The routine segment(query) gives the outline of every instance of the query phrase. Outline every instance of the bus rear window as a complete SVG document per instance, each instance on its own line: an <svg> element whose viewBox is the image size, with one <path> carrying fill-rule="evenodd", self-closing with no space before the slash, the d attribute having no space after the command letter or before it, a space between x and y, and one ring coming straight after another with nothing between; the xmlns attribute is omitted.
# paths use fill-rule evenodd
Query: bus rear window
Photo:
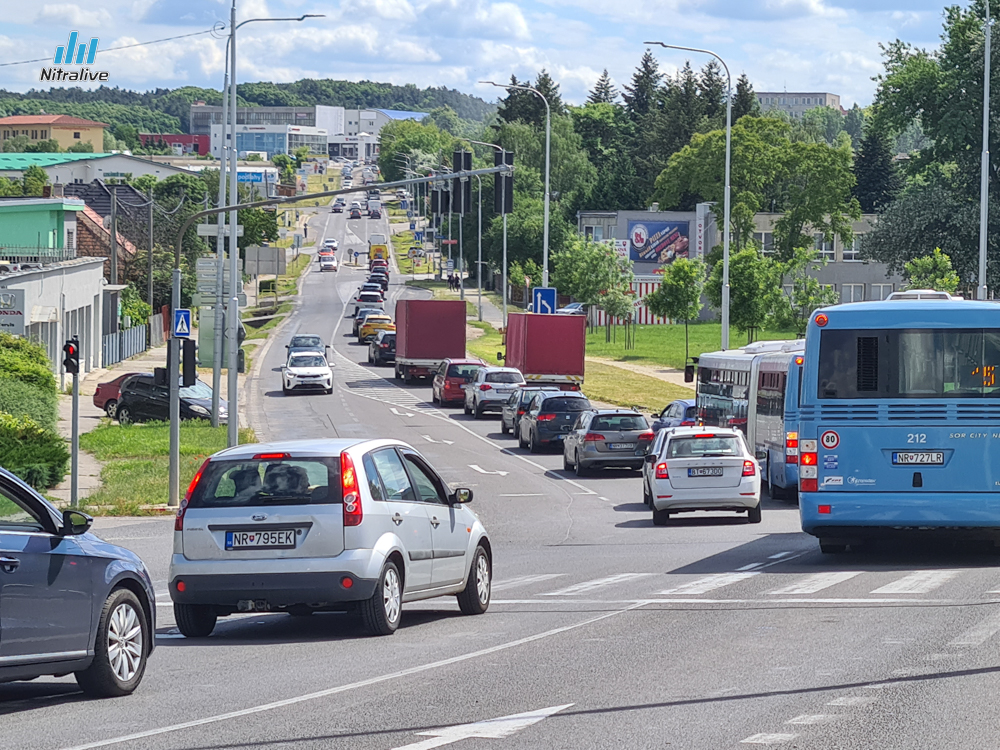
<svg viewBox="0 0 1000 750"><path fill-rule="evenodd" d="M1000 385L997 381L997 368L1000 364L1000 329L941 329L871 330L822 330L820 339L818 399L912 398L1000 398Z"/></svg>

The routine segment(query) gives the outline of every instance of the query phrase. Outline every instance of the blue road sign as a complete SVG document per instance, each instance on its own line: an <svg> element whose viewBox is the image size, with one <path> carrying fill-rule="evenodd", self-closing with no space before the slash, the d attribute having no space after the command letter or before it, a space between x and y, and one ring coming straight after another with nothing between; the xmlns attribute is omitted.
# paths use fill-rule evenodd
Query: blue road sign
<svg viewBox="0 0 1000 750"><path fill-rule="evenodd" d="M401 209L405 209L404 210L408 208L408 202L405 200L401 200Z"/></svg>
<svg viewBox="0 0 1000 750"><path fill-rule="evenodd" d="M414 240L417 242L423 242L423 237L424 233L421 231L415 231L414 234Z"/></svg>
<svg viewBox="0 0 1000 750"><path fill-rule="evenodd" d="M557 308L557 289L550 287L537 287L532 289L533 312L537 313L554 314Z"/></svg>
<svg viewBox="0 0 1000 750"><path fill-rule="evenodd" d="M173 323L173 337L191 337L191 309L175 309Z"/></svg>
<svg viewBox="0 0 1000 750"><path fill-rule="evenodd" d="M416 227L416 223L414 221L410 221L409 224L409 228L411 231L415 231Z"/></svg>

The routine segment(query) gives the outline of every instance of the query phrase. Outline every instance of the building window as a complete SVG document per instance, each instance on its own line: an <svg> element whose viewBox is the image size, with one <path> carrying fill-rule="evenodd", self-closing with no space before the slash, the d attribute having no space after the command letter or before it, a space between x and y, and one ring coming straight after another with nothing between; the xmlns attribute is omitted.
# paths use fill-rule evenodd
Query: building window
<svg viewBox="0 0 1000 750"><path fill-rule="evenodd" d="M4 130L3 133L3 139L5 140L9 138L9 132L8 130Z"/></svg>
<svg viewBox="0 0 1000 750"><path fill-rule="evenodd" d="M825 105L825 99L822 97L820 97L819 100L819 104L821 105Z"/></svg>
<svg viewBox="0 0 1000 750"><path fill-rule="evenodd" d="M792 297L794 289L793 285L785 284L782 288L784 293L788 298Z"/></svg>
<svg viewBox="0 0 1000 750"><path fill-rule="evenodd" d="M48 131L46 130L42 130L41 133L41 139L47 139L48 137Z"/></svg>
<svg viewBox="0 0 1000 750"><path fill-rule="evenodd" d="M850 248L846 247L843 248L843 260L852 262L861 260L861 254L860 254L863 235L855 234Z"/></svg>
<svg viewBox="0 0 1000 750"><path fill-rule="evenodd" d="M760 246L764 255L771 255L774 251L774 238L772 232L753 232L753 238Z"/></svg>
<svg viewBox="0 0 1000 750"><path fill-rule="evenodd" d="M73 250L75 249L75 231L71 229L66 229L66 249Z"/></svg>
<svg viewBox="0 0 1000 750"><path fill-rule="evenodd" d="M890 294L894 291L893 284L871 284L872 294L871 296L873 300L884 300L888 298Z"/></svg>
<svg viewBox="0 0 1000 750"><path fill-rule="evenodd" d="M864 301L864 284L841 284L841 302L845 303L854 302L859 302Z"/></svg>
<svg viewBox="0 0 1000 750"><path fill-rule="evenodd" d="M37 140L38 138L38 131L34 129L31 132L31 139L33 140Z"/></svg>
<svg viewBox="0 0 1000 750"><path fill-rule="evenodd" d="M80 139L80 132L74 132L73 137L75 139Z"/></svg>
<svg viewBox="0 0 1000 750"><path fill-rule="evenodd" d="M819 260L835 261L834 244L832 240L826 240L823 234L819 233L814 233L814 247L819 253Z"/></svg>

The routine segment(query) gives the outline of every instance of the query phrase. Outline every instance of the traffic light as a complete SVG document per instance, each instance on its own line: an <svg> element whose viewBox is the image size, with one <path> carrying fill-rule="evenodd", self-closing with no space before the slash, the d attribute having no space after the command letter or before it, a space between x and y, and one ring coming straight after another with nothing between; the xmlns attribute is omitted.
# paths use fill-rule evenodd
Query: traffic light
<svg viewBox="0 0 1000 750"><path fill-rule="evenodd" d="M494 209L495 213L509 214L513 213L513 175L507 176L502 176L498 174L495 179L494 202ZM514 165L514 153L507 151L494 151L495 166L501 166L501 164Z"/></svg>
<svg viewBox="0 0 1000 750"><path fill-rule="evenodd" d="M79 339L75 337L66 341L63 348L64 355L63 366L66 373L71 374L79 374Z"/></svg>
<svg viewBox="0 0 1000 750"><path fill-rule="evenodd" d="M471 178L467 178L463 181L457 178L452 179L452 190L456 206L452 207L463 215L472 208L472 187ZM467 151L455 151L453 157L453 172L472 171L472 153Z"/></svg>

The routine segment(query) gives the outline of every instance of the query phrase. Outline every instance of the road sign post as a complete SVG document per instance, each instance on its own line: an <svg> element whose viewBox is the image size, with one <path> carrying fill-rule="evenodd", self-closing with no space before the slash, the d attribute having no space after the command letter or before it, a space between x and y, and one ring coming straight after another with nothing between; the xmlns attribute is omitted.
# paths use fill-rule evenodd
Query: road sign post
<svg viewBox="0 0 1000 750"><path fill-rule="evenodd" d="M534 313L554 314L557 308L557 290L552 287L535 287L532 291L532 309Z"/></svg>

